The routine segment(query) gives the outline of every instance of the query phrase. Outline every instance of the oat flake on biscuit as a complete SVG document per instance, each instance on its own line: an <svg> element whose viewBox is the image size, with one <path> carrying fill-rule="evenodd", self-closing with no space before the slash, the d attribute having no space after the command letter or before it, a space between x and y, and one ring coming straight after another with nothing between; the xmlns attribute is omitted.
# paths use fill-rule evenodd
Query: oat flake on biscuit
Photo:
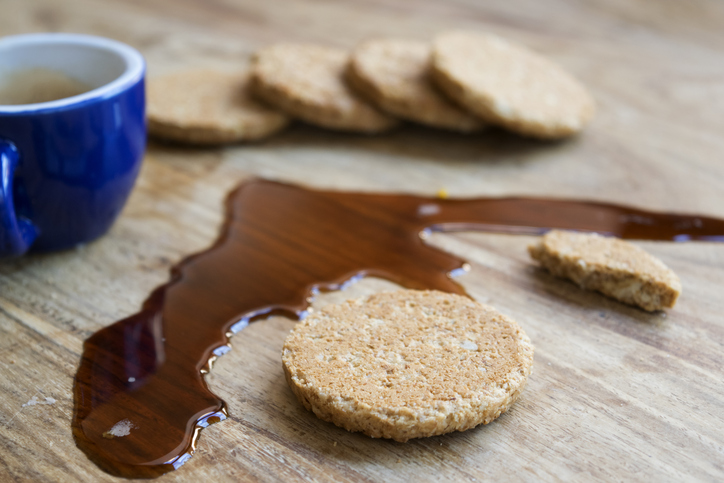
<svg viewBox="0 0 724 483"><path fill-rule="evenodd" d="M382 293L323 308L296 325L285 341L282 358L286 378L292 390L302 404L320 418L352 431L359 431L371 437L389 438L400 441L464 430L490 422L502 414L518 399L530 373L533 360L533 347L522 329L513 321L489 307L462 296L434 291L402 290L395 292Z"/></svg>
<svg viewBox="0 0 724 483"><path fill-rule="evenodd" d="M625 303L638 306L648 311L660 310L673 307L681 292L682 287L678 276L662 262L639 247L619 239L604 237L599 235L554 230L549 232L536 244L529 247L530 255L554 275L570 279L582 287L591 290L595 290Z"/></svg>
<svg viewBox="0 0 724 483"><path fill-rule="evenodd" d="M347 74L348 81L352 87L385 111L404 119L435 127L463 132L472 132L482 130L485 124L482 120L459 107L446 98L432 83L429 74L431 48L429 44L421 41L398 39L378 39L364 42L353 50Z"/></svg>
<svg viewBox="0 0 724 483"><path fill-rule="evenodd" d="M431 72L434 82L456 102L490 122L504 127L520 134L546 139L562 138L580 132L593 116L596 106L589 93L578 81L556 64L529 50L493 35L471 32L457 31L442 34L434 39Z"/></svg>
<svg viewBox="0 0 724 483"><path fill-rule="evenodd" d="M255 54L252 67L253 75L253 90L259 97L292 116L321 127L338 130L371 133L386 131L398 125L399 121L388 115L383 113L362 99L347 86L343 75L350 57L346 51L334 48L307 44L278 44L263 49Z"/></svg>
<svg viewBox="0 0 724 483"><path fill-rule="evenodd" d="M253 98L248 90L249 78L248 72L228 72L210 69L200 69L177 73L150 79L148 83L147 92L148 101L147 112L149 134L159 138L190 144L218 144L262 139L283 129L289 122L288 116L275 110Z"/></svg>

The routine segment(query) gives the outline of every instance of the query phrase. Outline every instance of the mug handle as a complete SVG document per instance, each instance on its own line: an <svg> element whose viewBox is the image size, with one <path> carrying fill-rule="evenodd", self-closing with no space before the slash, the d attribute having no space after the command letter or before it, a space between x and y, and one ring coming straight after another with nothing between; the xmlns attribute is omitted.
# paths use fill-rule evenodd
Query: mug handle
<svg viewBox="0 0 724 483"><path fill-rule="evenodd" d="M14 144L0 138L0 258L20 256L26 252L37 237L38 231L31 221L23 217L16 216L13 195L13 183L14 173L19 160L19 153Z"/></svg>

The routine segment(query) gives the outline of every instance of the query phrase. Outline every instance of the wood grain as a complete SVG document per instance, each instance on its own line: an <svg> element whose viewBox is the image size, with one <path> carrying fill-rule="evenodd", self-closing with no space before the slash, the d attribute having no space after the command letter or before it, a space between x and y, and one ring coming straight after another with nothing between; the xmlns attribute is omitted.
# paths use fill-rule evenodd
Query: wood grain
<svg viewBox="0 0 724 483"><path fill-rule="evenodd" d="M212 243L222 220L224 195L240 181L254 175L325 188L434 194L443 187L453 196L534 195L613 201L650 209L724 216L724 27L724 3L713 0L609 0L596 2L515 0L505 2L402 0L358 2L190 0L33 0L4 0L0 35L37 31L69 31L104 35L135 45L147 58L150 76L193 66L232 67L243 64L255 48L280 40L306 40L349 48L366 37L389 35L425 38L447 28L486 29L523 43L560 62L590 87L599 104L599 114L583 137L547 145L495 131L469 137L408 126L392 134L372 137L337 134L299 125L264 143L205 150L150 144L139 182L121 218L105 238L74 250L0 262L0 481L113 481L76 448L71 437L72 385L83 341L96 330L136 311L151 289L167 280L170 265ZM229 404L230 419L203 431L194 457L180 470L161 477L158 481L283 481L303 479L324 481L557 480L721 481L724 477L724 298L722 294L724 244L639 243L679 273L685 290L675 309L653 316L552 278L531 263L525 249L532 238L464 233L432 236L431 243L471 261L472 272L459 279L469 293L519 321L536 345L535 367L522 400L495 423L471 431L401 444L353 435L316 419L298 404L284 382L279 351L292 322L278 317L256 323L232 339L233 351L218 360L206 381ZM319 296L317 305L390 287L390 283L370 278L343 292ZM56 403L23 406L34 397Z"/></svg>

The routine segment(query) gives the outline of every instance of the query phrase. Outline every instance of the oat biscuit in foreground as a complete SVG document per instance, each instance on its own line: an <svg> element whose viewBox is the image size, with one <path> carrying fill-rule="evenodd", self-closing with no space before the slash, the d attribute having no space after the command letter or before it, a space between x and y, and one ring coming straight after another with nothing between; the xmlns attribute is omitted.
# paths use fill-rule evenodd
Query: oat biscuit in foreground
<svg viewBox="0 0 724 483"><path fill-rule="evenodd" d="M398 125L399 121L383 113L362 99L347 87L343 76L349 59L348 53L340 49L310 44L277 44L264 48L255 54L252 65L253 76L252 87L255 94L265 101L292 116L314 125L325 128L353 132L374 133L386 131Z"/></svg>
<svg viewBox="0 0 724 483"><path fill-rule="evenodd" d="M289 117L261 103L252 97L248 90L249 76L247 72L227 72L210 69L200 69L181 72L151 79L148 83L148 106L147 113L149 134L156 137L183 143L205 145L257 140L270 136L288 125Z"/></svg>
<svg viewBox="0 0 724 483"><path fill-rule="evenodd" d="M496 36L473 32L455 31L439 35L434 39L431 69L432 78L445 93L461 105L490 122L521 134L544 139L554 139L566 137L581 131L594 114L595 104L589 93L578 81L556 64L529 50Z"/></svg>
<svg viewBox="0 0 724 483"><path fill-rule="evenodd" d="M385 111L404 119L435 127L462 132L474 132L482 130L485 125L483 121L459 107L446 98L433 84L429 74L431 46L427 42L399 39L380 39L365 41L353 50L347 74L347 79L352 87Z"/></svg>
<svg viewBox="0 0 724 483"><path fill-rule="evenodd" d="M491 308L462 296L435 291L400 290L348 301L339 305L328 306L297 324L285 341L282 358L286 378L292 390L302 404L320 418L351 431L359 431L371 437L389 438L402 442L415 438L466 430L495 420L518 399L530 373L533 360L533 345L518 324Z"/></svg>
<svg viewBox="0 0 724 483"><path fill-rule="evenodd" d="M538 244L529 246L529 254L554 275L570 279L585 289L595 290L625 303L638 306L649 312L673 307L682 289L678 276L658 259L637 246L619 239L604 237L599 235L553 230L544 235Z"/></svg>

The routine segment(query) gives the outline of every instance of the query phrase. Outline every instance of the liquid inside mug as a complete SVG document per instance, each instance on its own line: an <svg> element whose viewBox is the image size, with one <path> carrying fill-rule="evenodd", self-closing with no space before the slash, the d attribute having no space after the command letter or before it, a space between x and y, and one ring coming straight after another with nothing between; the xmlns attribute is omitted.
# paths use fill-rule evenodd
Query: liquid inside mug
<svg viewBox="0 0 724 483"><path fill-rule="evenodd" d="M83 92L59 99L17 105L0 96L0 257L20 256L31 249L41 251L65 249L94 239L104 234L115 221L131 191L140 168L146 141L144 76L145 63L140 53L125 44L100 37L72 34L29 34L0 38L0 85L9 84L13 91L27 91L44 76L52 88L55 77L84 86ZM39 86L41 92L49 86Z"/></svg>

